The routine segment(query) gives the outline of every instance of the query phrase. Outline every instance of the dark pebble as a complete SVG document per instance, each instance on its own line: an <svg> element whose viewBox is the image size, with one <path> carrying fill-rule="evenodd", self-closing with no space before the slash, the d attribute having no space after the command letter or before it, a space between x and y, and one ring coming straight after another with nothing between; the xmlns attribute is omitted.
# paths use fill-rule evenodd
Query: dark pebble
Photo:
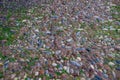
<svg viewBox="0 0 120 80"><path fill-rule="evenodd" d="M90 48L86 48L86 51L91 52L91 49Z"/></svg>
<svg viewBox="0 0 120 80"><path fill-rule="evenodd" d="M116 60L116 62L115 60L116 64L120 64L120 60Z"/></svg>
<svg viewBox="0 0 120 80"><path fill-rule="evenodd" d="M120 71L120 66L115 69L119 71Z"/></svg>
<svg viewBox="0 0 120 80"><path fill-rule="evenodd" d="M43 45L42 39L41 41L39 38L37 44L40 49Z"/></svg>
<svg viewBox="0 0 120 80"><path fill-rule="evenodd" d="M100 76L96 75L95 76L92 80L102 80L102 78Z"/></svg>

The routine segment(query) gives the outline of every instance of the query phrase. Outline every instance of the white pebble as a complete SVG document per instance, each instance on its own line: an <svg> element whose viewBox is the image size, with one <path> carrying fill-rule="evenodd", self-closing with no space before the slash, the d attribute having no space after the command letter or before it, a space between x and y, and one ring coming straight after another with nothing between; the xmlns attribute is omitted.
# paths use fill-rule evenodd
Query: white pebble
<svg viewBox="0 0 120 80"><path fill-rule="evenodd" d="M59 61L63 63L65 61L63 60Z"/></svg>
<svg viewBox="0 0 120 80"><path fill-rule="evenodd" d="M53 65L54 67L58 65L56 63L52 63L52 67Z"/></svg>
<svg viewBox="0 0 120 80"><path fill-rule="evenodd" d="M112 62L107 63L111 66L112 66L116 65Z"/></svg>
<svg viewBox="0 0 120 80"><path fill-rule="evenodd" d="M35 76L38 76L39 74L39 72L35 72Z"/></svg>
<svg viewBox="0 0 120 80"><path fill-rule="evenodd" d="M76 58L78 59L76 60L81 61L81 58L79 57Z"/></svg>
<svg viewBox="0 0 120 80"><path fill-rule="evenodd" d="M92 65L89 66L93 69L94 69L94 66Z"/></svg>
<svg viewBox="0 0 120 80"><path fill-rule="evenodd" d="M36 28L35 32L39 32L38 28L37 30Z"/></svg>
<svg viewBox="0 0 120 80"><path fill-rule="evenodd" d="M81 80L87 80L85 78L81 78Z"/></svg>
<svg viewBox="0 0 120 80"><path fill-rule="evenodd" d="M70 68L66 66L62 67L69 73L70 73Z"/></svg>
<svg viewBox="0 0 120 80"><path fill-rule="evenodd" d="M40 77L39 80L42 80Z"/></svg>

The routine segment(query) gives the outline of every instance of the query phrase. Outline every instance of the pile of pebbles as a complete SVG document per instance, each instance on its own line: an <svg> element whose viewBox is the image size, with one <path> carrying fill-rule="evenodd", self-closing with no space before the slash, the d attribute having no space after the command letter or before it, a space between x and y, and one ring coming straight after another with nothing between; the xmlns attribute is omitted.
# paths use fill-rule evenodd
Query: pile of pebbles
<svg viewBox="0 0 120 80"><path fill-rule="evenodd" d="M65 80L63 79L69 80L73 79L82 80L119 80L120 78L118 73L120 72L120 42L119 44L120 39L119 38L117 43L112 37L106 35L102 35L98 37L90 37L91 32L89 30L85 30L85 26L82 30L83 25L80 24L83 23L87 24L94 23L98 25L99 25L100 22L108 21L112 18L109 11L110 11L110 4L113 4L108 1L102 0L68 0L56 0L51 4L43 4L41 9L37 9L39 13L32 13L32 9L30 9L26 15L30 15L31 16L31 20L25 20L21 21L26 25L20 29L20 33L18 34L14 44L9 46L10 51L9 49L6 53L10 53L9 54L4 54L6 50L2 50L3 54L3 55L7 57L4 61L0 62L0 70L2 66L5 77L3 78L6 80L12 79L19 80L34 80L32 79L39 80L56 79ZM36 14L40 14L41 15L36 17Z"/></svg>

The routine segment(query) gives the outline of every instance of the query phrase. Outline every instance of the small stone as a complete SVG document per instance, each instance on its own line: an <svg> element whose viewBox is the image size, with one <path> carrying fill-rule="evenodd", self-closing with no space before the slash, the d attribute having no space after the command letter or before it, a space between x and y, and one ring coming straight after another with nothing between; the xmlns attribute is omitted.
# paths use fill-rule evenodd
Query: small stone
<svg viewBox="0 0 120 80"><path fill-rule="evenodd" d="M115 46L115 49L119 51L120 51L120 46Z"/></svg>
<svg viewBox="0 0 120 80"><path fill-rule="evenodd" d="M40 70L39 72L40 74L44 74L44 70Z"/></svg>
<svg viewBox="0 0 120 80"><path fill-rule="evenodd" d="M103 74L104 78L108 78L108 75L107 74Z"/></svg>
<svg viewBox="0 0 120 80"><path fill-rule="evenodd" d="M36 29L35 32L39 32L39 29Z"/></svg>
<svg viewBox="0 0 120 80"><path fill-rule="evenodd" d="M67 42L71 42L72 40L72 38L68 39L67 38Z"/></svg>
<svg viewBox="0 0 120 80"><path fill-rule="evenodd" d="M112 66L116 65L112 62L109 62L108 65Z"/></svg>
<svg viewBox="0 0 120 80"><path fill-rule="evenodd" d="M63 63L64 61L65 60L61 60L59 61Z"/></svg>
<svg viewBox="0 0 120 80"><path fill-rule="evenodd" d="M77 48L76 50L80 52L85 52L86 51L85 48Z"/></svg>
<svg viewBox="0 0 120 80"><path fill-rule="evenodd" d="M4 65L2 64L4 63L0 63L0 66Z"/></svg>
<svg viewBox="0 0 120 80"><path fill-rule="evenodd" d="M39 72L35 72L35 76L38 76L39 74Z"/></svg>
<svg viewBox="0 0 120 80"><path fill-rule="evenodd" d="M38 80L42 80L40 77Z"/></svg>
<svg viewBox="0 0 120 80"><path fill-rule="evenodd" d="M58 65L56 63L52 63L52 67L53 65L54 67Z"/></svg>
<svg viewBox="0 0 120 80"><path fill-rule="evenodd" d="M18 80L17 76L16 78L15 76L14 80Z"/></svg>
<svg viewBox="0 0 120 80"><path fill-rule="evenodd" d="M120 64L120 60L116 60L116 62L115 60L116 64Z"/></svg>
<svg viewBox="0 0 120 80"><path fill-rule="evenodd" d="M66 73L70 73L70 71L69 67L65 66L63 67L64 69L65 70L68 72Z"/></svg>
<svg viewBox="0 0 120 80"><path fill-rule="evenodd" d="M86 48L87 51L90 52L91 52L91 49L90 48Z"/></svg>
<svg viewBox="0 0 120 80"><path fill-rule="evenodd" d="M58 55L61 53L61 50L58 50L54 53Z"/></svg>
<svg viewBox="0 0 120 80"><path fill-rule="evenodd" d="M79 57L76 58L78 59L76 60L81 61L81 58Z"/></svg>
<svg viewBox="0 0 120 80"><path fill-rule="evenodd" d="M28 20L22 20L22 22L26 22Z"/></svg>
<svg viewBox="0 0 120 80"><path fill-rule="evenodd" d="M67 66L62 67L66 70L67 68Z"/></svg>
<svg viewBox="0 0 120 80"><path fill-rule="evenodd" d="M92 65L89 66L93 69L94 69L94 66Z"/></svg>
<svg viewBox="0 0 120 80"><path fill-rule="evenodd" d="M100 76L96 75L95 76L93 80L102 80L102 78Z"/></svg>
<svg viewBox="0 0 120 80"><path fill-rule="evenodd" d="M120 71L120 67L119 65L116 69L116 70Z"/></svg>
<svg viewBox="0 0 120 80"><path fill-rule="evenodd" d="M12 74L11 77L11 78L15 78L16 74Z"/></svg>
<svg viewBox="0 0 120 80"><path fill-rule="evenodd" d="M75 66L79 67L83 64L81 64L75 61L70 61L71 64Z"/></svg>
<svg viewBox="0 0 120 80"><path fill-rule="evenodd" d="M87 80L85 78L81 78L80 80Z"/></svg>

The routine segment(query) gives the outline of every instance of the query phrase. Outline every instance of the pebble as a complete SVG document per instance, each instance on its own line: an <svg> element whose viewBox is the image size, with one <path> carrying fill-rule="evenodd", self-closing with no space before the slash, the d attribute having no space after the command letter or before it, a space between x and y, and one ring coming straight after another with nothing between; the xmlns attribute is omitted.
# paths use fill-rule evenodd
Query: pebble
<svg viewBox="0 0 120 80"><path fill-rule="evenodd" d="M61 50L58 50L54 53L58 55L61 53Z"/></svg>
<svg viewBox="0 0 120 80"><path fill-rule="evenodd" d="M81 58L79 57L76 58L78 59L76 60L81 61Z"/></svg>
<svg viewBox="0 0 120 80"><path fill-rule="evenodd" d="M2 63L0 63L0 66L4 64Z"/></svg>
<svg viewBox="0 0 120 80"><path fill-rule="evenodd" d="M76 50L81 52L85 52L85 48L77 48Z"/></svg>
<svg viewBox="0 0 120 80"><path fill-rule="evenodd" d="M70 68L68 66L64 66L63 69L67 71L67 73L70 73Z"/></svg>
<svg viewBox="0 0 120 80"><path fill-rule="evenodd" d="M38 80L42 80L40 77Z"/></svg>
<svg viewBox="0 0 120 80"><path fill-rule="evenodd" d="M93 65L90 65L90 67L94 70L95 69Z"/></svg>
<svg viewBox="0 0 120 80"><path fill-rule="evenodd" d="M117 69L116 70L120 71L120 66L119 66L115 68Z"/></svg>
<svg viewBox="0 0 120 80"><path fill-rule="evenodd" d="M67 42L71 42L72 40L72 38L68 39L67 38Z"/></svg>
<svg viewBox="0 0 120 80"><path fill-rule="evenodd" d="M85 78L81 78L80 80L87 80Z"/></svg>
<svg viewBox="0 0 120 80"><path fill-rule="evenodd" d="M35 32L39 32L39 29L35 29Z"/></svg>
<svg viewBox="0 0 120 80"><path fill-rule="evenodd" d="M100 76L96 75L95 75L93 80L102 80L102 78Z"/></svg>
<svg viewBox="0 0 120 80"><path fill-rule="evenodd" d="M53 65L54 67L58 65L56 63L52 63L52 67Z"/></svg>
<svg viewBox="0 0 120 80"><path fill-rule="evenodd" d="M103 77L107 79L109 76L107 74L103 74Z"/></svg>
<svg viewBox="0 0 120 80"><path fill-rule="evenodd" d="M81 65L81 64L75 61L70 61L71 64L75 66L80 67Z"/></svg>
<svg viewBox="0 0 120 80"><path fill-rule="evenodd" d="M115 60L116 64L120 64L120 60Z"/></svg>
<svg viewBox="0 0 120 80"><path fill-rule="evenodd" d="M39 74L39 72L35 72L35 76L38 76Z"/></svg>
<svg viewBox="0 0 120 80"><path fill-rule="evenodd" d="M112 62L109 62L108 65L112 66L116 65Z"/></svg>
<svg viewBox="0 0 120 80"><path fill-rule="evenodd" d="M4 68L8 68L9 60L7 60L4 64Z"/></svg>

